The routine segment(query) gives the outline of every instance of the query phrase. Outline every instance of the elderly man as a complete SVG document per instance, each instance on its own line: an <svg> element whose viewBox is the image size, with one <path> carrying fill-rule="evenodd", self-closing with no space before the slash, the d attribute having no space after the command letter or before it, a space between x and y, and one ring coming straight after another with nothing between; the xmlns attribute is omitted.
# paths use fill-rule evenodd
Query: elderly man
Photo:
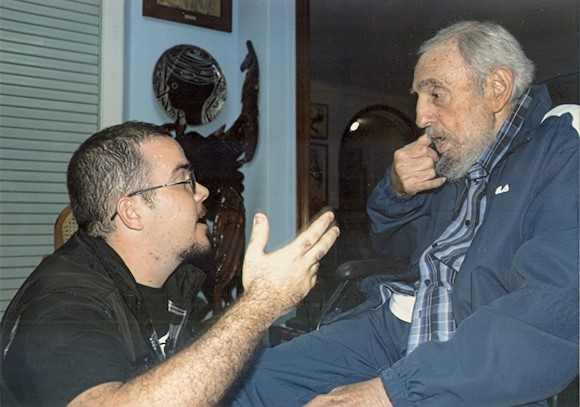
<svg viewBox="0 0 580 407"><path fill-rule="evenodd" d="M415 283L394 282L385 276L373 276L362 284L369 296L367 302L322 328L263 353L250 376L235 396L235 405L318 406L493 406L546 405L546 399L562 390L578 373L578 249L579 245L578 106L553 108L545 87L530 87L534 68L513 36L496 24L463 21L441 31L421 47L412 88L417 97L416 122L426 133L395 153L393 164L370 198L368 212L373 224L371 235L375 249L384 256L407 261Z"/></svg>
<svg viewBox="0 0 580 407"><path fill-rule="evenodd" d="M330 212L323 215L286 247L269 254L264 253L269 231L267 217L262 214L256 214L243 268L244 295L200 338L192 343L193 334L188 326L195 289L194 275L177 267L183 262L208 250L207 226L201 222L208 190L196 182L194 174L179 144L163 129L150 124L130 122L103 130L89 138L74 154L68 169L68 185L72 208L80 229L65 245L41 263L24 284L9 307L2 322L2 375L3 405L138 406L215 405L244 365L264 332L276 318L297 304L315 284L318 263L338 236L338 228L330 226L333 216Z"/></svg>

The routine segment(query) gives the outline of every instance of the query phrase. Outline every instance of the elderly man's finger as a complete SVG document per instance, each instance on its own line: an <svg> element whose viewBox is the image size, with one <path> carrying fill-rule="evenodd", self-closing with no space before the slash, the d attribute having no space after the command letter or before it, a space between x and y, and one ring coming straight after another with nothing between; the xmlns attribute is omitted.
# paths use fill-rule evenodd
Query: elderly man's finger
<svg viewBox="0 0 580 407"><path fill-rule="evenodd" d="M429 146L432 142L431 137L426 134L422 134L421 136L417 138L416 143L420 145Z"/></svg>

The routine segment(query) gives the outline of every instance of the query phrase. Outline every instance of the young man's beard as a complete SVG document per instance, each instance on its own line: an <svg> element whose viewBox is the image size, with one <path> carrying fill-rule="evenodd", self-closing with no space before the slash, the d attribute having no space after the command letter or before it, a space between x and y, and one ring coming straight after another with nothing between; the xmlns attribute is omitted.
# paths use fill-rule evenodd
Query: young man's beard
<svg viewBox="0 0 580 407"><path fill-rule="evenodd" d="M203 244L196 242L187 249L183 251L180 255L180 259L182 263L194 264L203 261L212 256L213 251L211 246L209 243Z"/></svg>

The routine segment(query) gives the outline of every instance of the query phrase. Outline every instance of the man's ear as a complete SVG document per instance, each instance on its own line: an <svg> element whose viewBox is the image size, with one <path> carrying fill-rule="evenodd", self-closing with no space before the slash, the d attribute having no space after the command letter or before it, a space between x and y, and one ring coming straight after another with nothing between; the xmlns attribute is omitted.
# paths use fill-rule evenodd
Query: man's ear
<svg viewBox="0 0 580 407"><path fill-rule="evenodd" d="M127 228L135 230L139 230L143 229L143 225L142 218L140 211L141 207L135 203L134 197L123 197L118 200L116 208L117 210L117 216L124 224Z"/></svg>
<svg viewBox="0 0 580 407"><path fill-rule="evenodd" d="M494 113L497 113L501 111L509 104L514 85L514 77L512 71L506 67L500 66L493 70L488 77L487 90L487 98L491 108Z"/></svg>

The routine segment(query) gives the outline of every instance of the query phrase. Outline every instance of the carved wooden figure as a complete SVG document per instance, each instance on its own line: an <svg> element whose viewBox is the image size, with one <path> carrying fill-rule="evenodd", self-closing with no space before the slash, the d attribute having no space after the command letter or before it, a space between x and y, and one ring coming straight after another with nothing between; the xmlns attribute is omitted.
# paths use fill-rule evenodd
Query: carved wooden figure
<svg viewBox="0 0 580 407"><path fill-rule="evenodd" d="M234 300L232 294L235 288L239 295L241 288L241 269L245 244L245 210L242 197L244 176L239 169L243 165L252 160L257 147L259 132L258 120L259 68L257 57L251 41L246 41L248 52L239 69L246 74L242 91L242 111L238 118L227 131L224 126L208 136L204 136L194 131L186 132L187 117L200 117L197 113L187 112L175 116L175 122L163 126L176 134L175 138L183 148L187 157L194 167L198 181L209 189L211 195L205 203L208 210L207 219L213 223L211 240L214 251L211 258L198 265L208 273L204 287L204 293L208 299L214 315L218 314ZM180 101L181 109L201 105L198 103L184 103ZM165 100L171 105L171 94Z"/></svg>

